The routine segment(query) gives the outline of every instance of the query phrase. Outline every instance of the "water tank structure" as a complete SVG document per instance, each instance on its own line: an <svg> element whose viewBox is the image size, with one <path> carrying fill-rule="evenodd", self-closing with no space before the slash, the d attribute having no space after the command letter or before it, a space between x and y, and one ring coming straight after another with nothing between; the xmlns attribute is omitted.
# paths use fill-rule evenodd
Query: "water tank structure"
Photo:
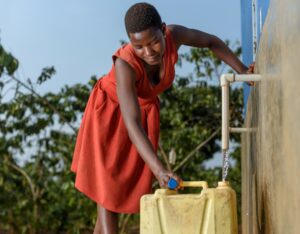
<svg viewBox="0 0 300 234"><path fill-rule="evenodd" d="M247 89L245 93L245 127L255 129L255 131L242 133L242 234L268 233L283 234L296 234L300 232L300 185L299 181L300 173L300 49L300 3L296 0L273 0L269 1L259 0L248 1L241 0L242 14L242 31L243 59L245 63L249 63L252 59L256 62L255 72L261 74L261 81L253 87ZM252 29L251 33L245 31L249 24Z"/></svg>

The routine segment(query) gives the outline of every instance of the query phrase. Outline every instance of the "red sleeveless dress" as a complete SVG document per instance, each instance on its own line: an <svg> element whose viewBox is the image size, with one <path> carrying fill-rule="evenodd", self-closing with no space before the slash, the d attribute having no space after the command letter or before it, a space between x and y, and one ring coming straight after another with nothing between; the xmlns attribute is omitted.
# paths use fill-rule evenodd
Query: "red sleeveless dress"
<svg viewBox="0 0 300 234"><path fill-rule="evenodd" d="M87 196L105 208L118 213L135 213L139 212L139 201L141 196L151 192L152 181L153 177L152 173L138 153L135 146L132 144L122 117L116 92L116 88L115 69L113 65L109 73L105 76L98 80L90 95L82 120L79 130L76 142L71 169L76 174L75 187ZM171 86L174 79L175 71L175 64L178 58L177 50L169 30L166 31L166 47L164 55L164 74L163 78L158 85L153 86L147 78L146 72L141 60L135 54L130 43L122 47L113 55L113 59L120 57L133 67L136 72L136 88L141 111L142 125L150 140L155 150L157 150L159 134L159 102L158 95L166 89Z"/></svg>

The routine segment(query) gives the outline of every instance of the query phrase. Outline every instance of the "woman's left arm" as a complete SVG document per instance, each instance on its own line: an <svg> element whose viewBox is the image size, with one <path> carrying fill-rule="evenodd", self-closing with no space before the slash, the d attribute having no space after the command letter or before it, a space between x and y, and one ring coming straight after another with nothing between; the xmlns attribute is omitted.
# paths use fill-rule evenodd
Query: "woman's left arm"
<svg viewBox="0 0 300 234"><path fill-rule="evenodd" d="M184 45L201 48L208 48L214 52L216 56L227 64L231 67L238 73L246 73L248 69L231 50L222 40L215 36L198 30L187 28L183 26L177 25L167 25L168 28L171 32L178 49L182 45Z"/></svg>

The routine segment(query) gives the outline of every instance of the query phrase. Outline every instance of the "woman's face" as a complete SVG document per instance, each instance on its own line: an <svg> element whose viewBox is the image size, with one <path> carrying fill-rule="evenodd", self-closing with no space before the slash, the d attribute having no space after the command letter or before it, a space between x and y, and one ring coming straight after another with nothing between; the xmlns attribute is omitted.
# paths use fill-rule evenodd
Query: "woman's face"
<svg viewBox="0 0 300 234"><path fill-rule="evenodd" d="M165 49L165 39L164 35L163 30L153 27L150 28L140 32L134 33L129 33L129 38L136 54L136 55L150 65L156 65L161 64Z"/></svg>

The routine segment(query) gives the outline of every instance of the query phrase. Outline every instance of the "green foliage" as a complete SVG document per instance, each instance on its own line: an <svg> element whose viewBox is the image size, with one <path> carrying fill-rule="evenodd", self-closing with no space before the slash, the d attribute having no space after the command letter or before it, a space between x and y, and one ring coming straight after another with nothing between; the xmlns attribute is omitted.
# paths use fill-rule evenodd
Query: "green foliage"
<svg viewBox="0 0 300 234"><path fill-rule="evenodd" d="M52 77L55 73L56 72L54 67L53 66L51 67L47 67L43 69L41 74L38 78L37 80L37 84L41 84Z"/></svg>
<svg viewBox="0 0 300 234"><path fill-rule="evenodd" d="M189 87L185 87L174 86L161 96L161 132L160 136L161 146L168 152L174 148L177 156L177 162L174 166L175 169L183 159L200 143L206 140L215 131L220 128L221 120L221 91L219 87L212 86L206 87L197 86ZM192 160L188 161L177 173L187 180L206 179L197 174L202 172L205 161L212 158L214 153L220 151L219 141L221 138L220 132L199 150L195 152ZM231 98L231 125L241 125L243 120L241 115L242 111L242 93L240 89L231 90L231 97L236 97L235 99ZM232 140L238 140L237 135ZM222 178L213 178L216 180Z"/></svg>
<svg viewBox="0 0 300 234"><path fill-rule="evenodd" d="M93 76L87 85L78 84L71 87L65 86L57 93L47 93L43 95L37 95L30 80L25 84L13 77L2 77L4 82L8 86L10 79L15 79L17 83L14 96L8 101L2 100L4 89L1 89L0 110L0 186L0 230L7 230L11 233L62 233L66 232L81 233L92 229L96 213L95 205L74 189L74 174L70 172L70 163L76 136L76 128L83 112L90 92L97 79ZM38 79L38 85L50 78L55 72L54 67L44 69ZM14 87L7 87L7 89L13 89Z"/></svg>
<svg viewBox="0 0 300 234"><path fill-rule="evenodd" d="M18 66L18 60L14 58L11 54L6 52L1 44L0 45L0 78L4 71L7 71L8 74L11 75L17 70Z"/></svg>
<svg viewBox="0 0 300 234"><path fill-rule="evenodd" d="M215 79L225 72L225 71L229 73L233 71L230 69L218 58L216 56L210 49L206 48L192 48L189 53L185 53L181 55L180 56L180 65L182 60L185 60L195 65L195 76L199 78L199 77L208 78L212 80ZM236 55L239 56L241 55L241 47L240 47L238 42L237 42L232 45L230 45L230 43L227 39L225 42L226 46L230 46Z"/></svg>
<svg viewBox="0 0 300 234"><path fill-rule="evenodd" d="M91 233L93 228L96 216L96 205L74 189L74 174L70 172L70 164L75 143L77 130L89 95L96 81L96 77L92 77L88 83L62 87L58 93L37 94L36 88L51 78L55 73L54 67L48 67L43 69L35 84L30 80L24 83L12 75L17 68L18 61L0 47L0 74L1 78L0 97L0 231L9 231L9 233ZM195 73L187 77L176 77L175 85L160 96L161 104L161 133L159 154L161 158L172 150L176 152L176 160L175 164L164 162L186 180L207 180L212 187L221 179L221 168L205 169L205 162L220 150L219 141L221 137L219 129L221 122L221 95L219 86L209 85L202 77L209 78L217 83L217 74L225 71L223 65L209 50L192 49L190 53L180 56L180 63L184 60L195 64ZM241 89L231 90L230 106L232 126L240 126L243 120L242 115L242 94ZM235 162L235 167L230 169L229 178L239 195L240 189L240 172L239 147L233 154ZM137 229L138 215L128 218L122 215L123 225L128 222L127 233ZM4 100L4 94L8 89L14 94ZM239 135L234 135L232 141L239 142ZM211 137L201 148L197 146ZM183 163L188 155L190 159ZM5 71L8 76L1 76ZM235 53L240 53L238 48Z"/></svg>

